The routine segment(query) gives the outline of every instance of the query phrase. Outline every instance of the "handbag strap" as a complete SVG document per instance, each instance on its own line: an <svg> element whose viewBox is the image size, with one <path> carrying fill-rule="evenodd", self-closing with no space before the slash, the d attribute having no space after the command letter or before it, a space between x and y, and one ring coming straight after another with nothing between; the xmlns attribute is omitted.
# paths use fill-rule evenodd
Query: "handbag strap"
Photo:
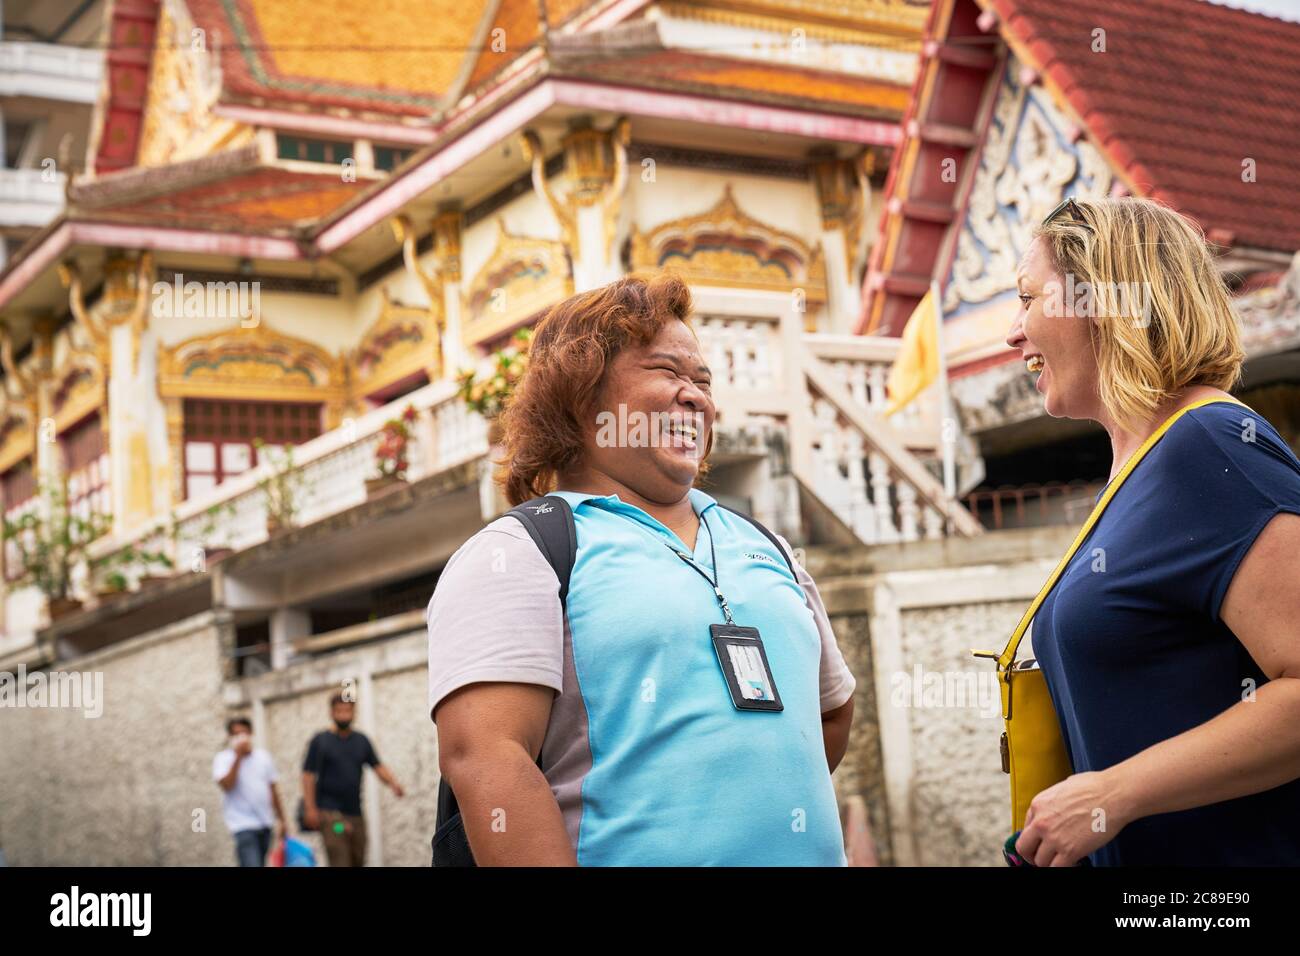
<svg viewBox="0 0 1300 956"><path fill-rule="evenodd" d="M1067 551L1022 617L997 661L999 670L1007 670L1014 661L1020 643L1044 600L1059 580L1073 557L1084 542L1121 486L1145 456L1181 416L1197 408L1214 403L1231 403L1246 406L1234 398L1211 397L1193 402L1176 411L1157 428L1129 458L1121 470L1109 484ZM979 656L993 656L986 651Z"/></svg>

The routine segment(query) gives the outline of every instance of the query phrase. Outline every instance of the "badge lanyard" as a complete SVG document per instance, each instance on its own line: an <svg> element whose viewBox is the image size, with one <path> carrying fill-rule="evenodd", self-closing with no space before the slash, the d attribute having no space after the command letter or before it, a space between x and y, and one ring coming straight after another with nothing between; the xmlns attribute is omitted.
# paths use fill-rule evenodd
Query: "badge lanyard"
<svg viewBox="0 0 1300 956"><path fill-rule="evenodd" d="M783 711L783 705L772 675L761 636L757 628L736 625L730 606L720 587L720 573L712 531L704 514L699 514L701 528L708 533L713 573L711 578L689 555L661 539L662 543L694 570L710 585L727 623L710 625L711 638L734 708L745 711Z"/></svg>
<svg viewBox="0 0 1300 956"><path fill-rule="evenodd" d="M699 517L701 526L708 534L710 546L710 554L713 571L713 578L709 577L701 567L695 563L693 557L673 547L671 543L665 541L664 544L685 563L703 577L712 588L728 625L735 626L734 618L728 603L719 585L720 575L714 544L714 537L705 517L702 513Z"/></svg>

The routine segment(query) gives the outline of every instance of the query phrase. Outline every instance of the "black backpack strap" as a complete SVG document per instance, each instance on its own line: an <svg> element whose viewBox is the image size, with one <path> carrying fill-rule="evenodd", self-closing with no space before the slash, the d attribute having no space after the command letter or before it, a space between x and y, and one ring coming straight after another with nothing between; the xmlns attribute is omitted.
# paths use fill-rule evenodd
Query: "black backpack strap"
<svg viewBox="0 0 1300 956"><path fill-rule="evenodd" d="M572 570L576 558L576 528L571 508L563 497L548 495L517 505L506 513L521 522L555 572L560 585L559 594L562 609L566 604Z"/></svg>
<svg viewBox="0 0 1300 956"><path fill-rule="evenodd" d="M795 569L792 557L781 544L773 532L752 516L728 507L719 503L719 507L746 520L764 535L775 547L785 560L794 578L798 583L798 575Z"/></svg>
<svg viewBox="0 0 1300 956"><path fill-rule="evenodd" d="M572 570L576 557L576 528L571 508L566 500L558 496L548 495L518 505L505 513L519 520L553 569L559 582L559 595L562 611L566 605ZM439 781L435 834L432 841L433 865L441 867L463 867L476 866L454 793L444 778Z"/></svg>

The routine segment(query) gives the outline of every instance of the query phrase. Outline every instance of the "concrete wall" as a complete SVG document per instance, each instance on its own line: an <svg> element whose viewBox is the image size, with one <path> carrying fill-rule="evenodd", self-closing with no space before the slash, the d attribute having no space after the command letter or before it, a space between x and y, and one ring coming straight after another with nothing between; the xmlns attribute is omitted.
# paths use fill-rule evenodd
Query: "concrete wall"
<svg viewBox="0 0 1300 956"><path fill-rule="evenodd" d="M9 865L160 865L221 864L233 858L233 846L220 818L220 793L211 780L211 760L224 735L220 688L219 635L213 615L206 614L61 665L57 669L102 675L103 713L95 719L77 708L0 709L0 837Z"/></svg>
<svg viewBox="0 0 1300 956"><path fill-rule="evenodd" d="M1023 612L1071 540L1070 528L1048 528L987 534L978 539L940 541L833 552L812 550L807 561L830 612L839 642L858 680L850 752L836 780L841 802L856 795L865 799L882 864L937 866L1003 865L999 847L1009 834L1009 778L1001 772L998 744L1002 728L992 662L971 657L971 648L1001 650ZM1018 657L1033 657L1031 640L1025 641Z"/></svg>

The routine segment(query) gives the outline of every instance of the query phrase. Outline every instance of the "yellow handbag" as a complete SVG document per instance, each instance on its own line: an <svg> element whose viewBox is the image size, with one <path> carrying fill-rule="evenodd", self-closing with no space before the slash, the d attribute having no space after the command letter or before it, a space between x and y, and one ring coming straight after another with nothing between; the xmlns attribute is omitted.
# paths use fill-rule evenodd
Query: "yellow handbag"
<svg viewBox="0 0 1300 956"><path fill-rule="evenodd" d="M1002 770L1010 775L1012 832L1022 830L1030 803L1037 794L1063 780L1073 772L1046 682L1036 660L1014 661L1018 647L1036 613L1123 483L1147 453L1182 415L1196 408L1219 401L1243 404L1232 399L1214 397L1193 402L1173 414L1133 453L1116 477L1109 484L1067 551L1022 617L1002 652L972 650L974 656L996 660L1005 728L1000 741Z"/></svg>

